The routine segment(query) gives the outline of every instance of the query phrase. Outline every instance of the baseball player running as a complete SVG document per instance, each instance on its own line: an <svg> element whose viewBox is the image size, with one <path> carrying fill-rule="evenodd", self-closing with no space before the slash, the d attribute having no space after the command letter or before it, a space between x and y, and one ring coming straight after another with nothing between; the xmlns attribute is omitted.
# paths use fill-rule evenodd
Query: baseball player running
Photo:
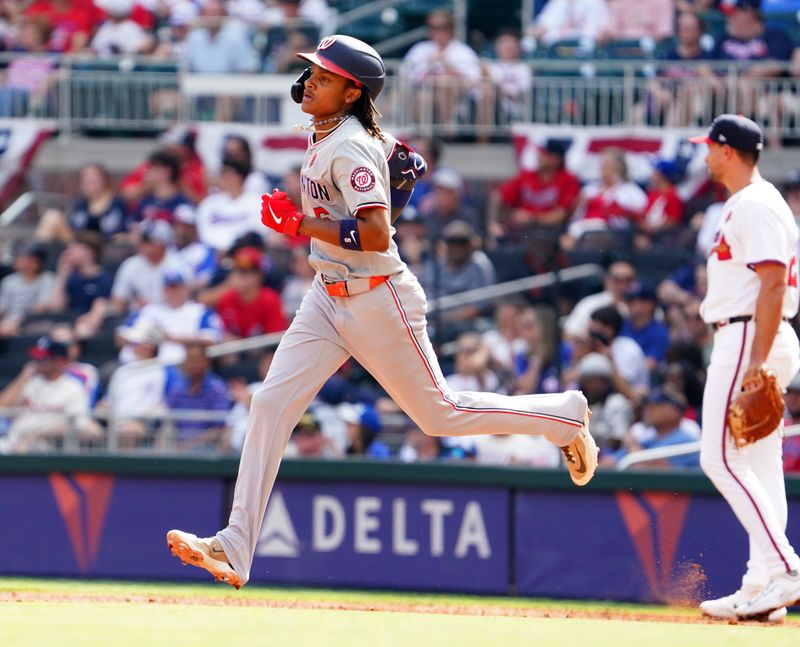
<svg viewBox="0 0 800 647"><path fill-rule="evenodd" d="M415 178L424 172L425 162L409 148L381 131L375 120L377 112L373 103L384 86L385 68L375 49L352 37L337 35L322 39L315 52L298 55L311 64L292 87L292 96L311 117L312 132L302 169L302 212L281 192L263 196L262 221L267 226L288 236L305 235L312 238L310 261L317 277L278 347L264 383L253 397L228 526L209 539L176 530L167 533L168 546L184 563L196 565L237 588L247 583L259 532L284 449L294 427L324 382L351 356L363 365L424 432L435 435L518 434L541 435L561 448L572 480L579 486L590 482L597 465L597 448L588 428L589 411L585 397L578 390L552 395L505 396L491 393L453 392L446 383L426 332L426 298L416 278L401 260L393 239L392 214L396 217L408 201Z"/></svg>
<svg viewBox="0 0 800 647"><path fill-rule="evenodd" d="M779 430L752 444L737 448L726 422L727 411L744 378L765 368L774 371L781 386L785 386L800 368L800 349L797 337L787 321L798 311L797 255L798 230L792 212L776 188L760 176L757 165L764 138L758 125L743 116L723 115L714 120L707 135L689 139L709 146L706 161L709 177L724 184L730 192L709 258L707 295L701 306L701 316L716 330L703 401L701 467L728 502L749 536L750 555L740 589L731 595L700 603L704 614L719 618L755 618L779 622L786 614L786 607L800 600L800 560L786 537L787 507L782 466L782 435Z"/></svg>

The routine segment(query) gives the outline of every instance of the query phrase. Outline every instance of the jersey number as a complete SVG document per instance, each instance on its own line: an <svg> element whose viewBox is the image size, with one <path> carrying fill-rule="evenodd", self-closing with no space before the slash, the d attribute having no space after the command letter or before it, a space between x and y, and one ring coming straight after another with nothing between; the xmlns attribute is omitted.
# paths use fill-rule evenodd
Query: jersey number
<svg viewBox="0 0 800 647"><path fill-rule="evenodd" d="M313 209L314 215L317 218L325 218L325 216L329 216L330 215L328 211L321 207L317 207ZM329 219L331 218L327 218L325 219Z"/></svg>
<svg viewBox="0 0 800 647"><path fill-rule="evenodd" d="M787 285L790 287L798 287L798 276L797 259L796 255L792 257L790 263L787 278Z"/></svg>

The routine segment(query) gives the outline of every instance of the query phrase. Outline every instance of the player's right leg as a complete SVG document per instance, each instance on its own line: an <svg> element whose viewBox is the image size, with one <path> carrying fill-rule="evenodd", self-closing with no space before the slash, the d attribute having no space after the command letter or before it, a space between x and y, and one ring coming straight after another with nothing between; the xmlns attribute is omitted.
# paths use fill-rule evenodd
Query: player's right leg
<svg viewBox="0 0 800 647"><path fill-rule="evenodd" d="M268 501L284 451L292 431L323 384L347 359L348 353L341 347L333 322L335 312L319 281L315 281L295 318L279 344L264 383L252 398L229 524L213 538L195 541L168 533L168 543L182 539L191 549L175 553L185 563L205 568L217 577L238 587L248 582L254 553ZM227 573L220 577L226 563L236 574ZM213 542L217 542L223 553L212 552Z"/></svg>

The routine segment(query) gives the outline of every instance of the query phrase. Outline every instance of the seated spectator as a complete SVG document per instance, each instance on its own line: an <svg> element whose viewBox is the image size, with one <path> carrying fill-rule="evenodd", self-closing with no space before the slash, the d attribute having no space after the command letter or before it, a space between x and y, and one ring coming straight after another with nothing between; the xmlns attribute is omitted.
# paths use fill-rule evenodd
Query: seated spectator
<svg viewBox="0 0 800 647"><path fill-rule="evenodd" d="M632 222L647 205L647 196L635 183L629 180L624 151L610 148L603 151L600 162L600 181L586 184L581 192L577 209L567 232L562 238L562 249L571 250L579 243L582 236L587 232L608 229L625 232L630 230Z"/></svg>
<svg viewBox="0 0 800 647"><path fill-rule="evenodd" d="M301 418L293 430L289 443L283 457L296 458L322 459L329 458L338 458L339 456L332 442L322 433L319 422L311 412L307 412Z"/></svg>
<svg viewBox="0 0 800 647"><path fill-rule="evenodd" d="M699 429L696 423L683 419L686 408L686 400L682 394L668 388L653 390L645 400L643 416L644 424L635 426L628 435L623 448L616 456L617 461L628 453L644 449L652 449L672 446L696 441L699 437ZM647 469L660 468L699 468L699 453L694 453L639 463L634 467Z"/></svg>
<svg viewBox="0 0 800 647"><path fill-rule="evenodd" d="M509 300L498 304L494 312L494 327L482 334L482 340L489 350L491 359L490 364L492 369L498 373L514 374L515 369L515 362L517 354L527 350L527 345L520 335L520 315L523 307L519 301Z"/></svg>
<svg viewBox="0 0 800 647"><path fill-rule="evenodd" d="M100 18L100 13L94 5L91 0L33 0L25 10L25 16L34 17L40 16L48 20L53 27L48 48L51 51L63 53L77 53L83 51L89 43L90 36L93 32Z"/></svg>
<svg viewBox="0 0 800 647"><path fill-rule="evenodd" d="M226 340L236 339L281 331L287 328L280 297L276 291L262 285L262 254L257 248L245 247L238 250L233 257L233 266L230 276L230 288L220 294L217 309L222 322Z"/></svg>
<svg viewBox="0 0 800 647"><path fill-rule="evenodd" d="M66 374L76 379L84 388L89 399L89 406L93 407L99 395L100 382L98 369L93 365L87 362L81 362L80 359L83 349L84 340L79 340L70 324L58 324L52 328L49 337L51 341L63 344L67 347L69 361L64 370Z"/></svg>
<svg viewBox="0 0 800 647"><path fill-rule="evenodd" d="M228 159L237 160L251 170L245 180L243 189L245 193L261 195L270 191L271 187L264 173L257 169L255 166L249 141L246 137L238 135L227 135L224 140L222 156L223 160Z"/></svg>
<svg viewBox="0 0 800 647"><path fill-rule="evenodd" d="M76 233L82 231L91 231L100 233L106 239L124 239L127 228L127 210L123 201L115 194L111 175L107 168L98 163L90 163L82 166L78 173L78 197L67 217L58 209L48 209L43 213L34 235L37 240L67 242L73 239Z"/></svg>
<svg viewBox="0 0 800 647"><path fill-rule="evenodd" d="M400 73L403 78L409 80L415 90L412 94L416 96L419 115L430 115L433 110L434 122L442 124L453 124L456 110L469 92L475 88L481 79L480 59L471 47L455 38L455 23L453 14L446 10L437 9L429 13L427 19L429 39L415 43L402 60Z"/></svg>
<svg viewBox="0 0 800 647"><path fill-rule="evenodd" d="M466 332L458 336L454 367L455 373L446 377L447 385L454 391L467 391L498 392L500 385L497 375L489 368L490 360L489 348L483 342L479 334L474 332Z"/></svg>
<svg viewBox="0 0 800 647"><path fill-rule="evenodd" d="M561 454L558 447L547 441L542 436L514 435L482 435L474 437L475 453L475 463L481 465L514 465L543 468L557 468L561 462Z"/></svg>
<svg viewBox="0 0 800 647"><path fill-rule="evenodd" d="M117 270L111 292L113 310L123 314L142 307L149 303L161 303L164 299L163 280L166 269L189 272L183 265L182 259L172 249L174 238L173 228L164 220L149 220L141 223L138 228L139 241L136 254L126 259Z"/></svg>
<svg viewBox="0 0 800 647"><path fill-rule="evenodd" d="M284 282L280 295L280 299L283 305L283 313L287 322L293 319L305 295L312 286L315 276L315 271L308 262L309 248L296 246L290 250L290 273Z"/></svg>
<svg viewBox="0 0 800 647"><path fill-rule="evenodd" d="M410 425L406 430L403 443L398 452L398 456L399 460L406 463L417 462L424 462L433 461L443 457L444 450L441 438L442 437L427 435L414 425Z"/></svg>
<svg viewBox="0 0 800 647"><path fill-rule="evenodd" d="M57 266L56 277L51 295L45 307L48 312L66 312L73 318L78 336L82 339L90 337L100 328L106 315L114 278L99 264L102 253L102 238L99 233L92 231L81 231L60 255Z"/></svg>
<svg viewBox="0 0 800 647"><path fill-rule="evenodd" d="M207 0L201 7L200 16L187 36L184 62L189 72L209 74L219 74L253 72L258 70L258 61L256 53L249 39L247 31L240 22L229 18L223 2L219 0Z"/></svg>
<svg viewBox="0 0 800 647"><path fill-rule="evenodd" d="M424 265L419 280L429 298L433 299L469 290L488 286L495 283L495 272L490 260L479 248L474 230L467 222L455 221L447 225L443 232L443 237L445 242L444 257L430 258ZM474 324L473 319L479 315L484 303L474 303L444 310L438 318L446 325L451 324L453 328L463 327L469 322L470 327Z"/></svg>
<svg viewBox="0 0 800 647"><path fill-rule="evenodd" d="M164 151L178 159L179 167L179 177L178 182L181 192L187 197L189 201L196 204L205 197L206 193L205 171L201 160L196 150L196 132L186 127L176 126L162 135L160 139ZM124 200L131 204L136 204L150 189L147 179L147 172L151 162L146 160L138 166L121 181L120 192Z"/></svg>
<svg viewBox="0 0 800 647"><path fill-rule="evenodd" d="M205 355L204 344L193 343L187 345L185 351L185 359L180 367L169 367L167 377L165 401L170 412L181 410L194 410L210 412L228 412L232 404L224 381L211 371L209 359ZM228 445L228 433L224 420L197 421L193 420L177 420L175 424L176 434L176 447L180 450L195 450L226 449Z"/></svg>
<svg viewBox="0 0 800 647"><path fill-rule="evenodd" d="M109 435L116 435L116 446L124 449L137 447L147 440L152 440L157 428L157 421L154 417L164 413L166 409L164 399L167 374L166 367L159 362L147 361L156 359L162 336L156 327L139 326L135 328L126 328L119 333L126 344L130 345L131 362L120 366L112 373L104 400L99 406L107 414L109 422Z"/></svg>
<svg viewBox="0 0 800 647"><path fill-rule="evenodd" d="M713 342L713 332L711 326L704 321L700 313L701 299L694 297L682 305L682 312L685 323L685 330L684 334L680 336L681 340L692 344L699 349L704 360L704 365L708 366L710 359Z"/></svg>
<svg viewBox="0 0 800 647"><path fill-rule="evenodd" d="M572 213L580 190L580 184L577 178L566 169L564 161L566 149L563 143L550 139L538 150L538 164L536 170L520 170L517 175L501 185L494 199L500 202L502 231L498 233L514 240L525 237L527 228L532 225L561 228Z"/></svg>
<svg viewBox="0 0 800 647"><path fill-rule="evenodd" d="M657 297L652 287L641 283L628 291L625 296L628 308L628 316L624 321L620 335L634 340L644 352L648 369L653 372L665 358L670 343L669 330L663 322L656 320Z"/></svg>
<svg viewBox="0 0 800 647"><path fill-rule="evenodd" d="M199 14L199 7L192 0L179 0L172 3L170 7L165 7L161 4L155 6L156 10L163 8L168 10L167 14L159 14L159 21L165 25L158 33L158 43L153 53L153 57L175 60L183 60L185 55L186 40L192 25Z"/></svg>
<svg viewBox="0 0 800 647"><path fill-rule="evenodd" d="M654 164L650 182L650 187L647 193L647 205L636 221L635 225L637 232L634 241L636 247L640 249L647 249L654 244L665 244L676 243L683 221L683 203L676 189L676 184L681 180L683 173L676 161L660 160Z"/></svg>
<svg viewBox="0 0 800 647"><path fill-rule="evenodd" d="M230 448L235 452L241 452L247 431L249 411L253 395L261 388L263 381L267 374L275 353L269 349L260 354L258 366L258 375L256 380L248 383L249 376L232 374L229 378L228 385L230 395L234 403L227 420L227 424L231 431L230 440Z"/></svg>
<svg viewBox="0 0 800 647"><path fill-rule="evenodd" d="M47 113L48 103L48 92L53 88L52 82L56 80L56 69L59 63L57 55L48 55L48 43L52 30L52 25L45 16L34 16L20 18L19 39L14 49L18 53L11 59L6 67L0 92L0 115L7 117L15 117L26 116L31 113L37 114L43 110Z"/></svg>
<svg viewBox="0 0 800 647"><path fill-rule="evenodd" d="M635 402L649 389L650 377L644 352L635 341L627 337L620 336L623 320L618 310L613 306L606 306L592 313L589 328L589 337L586 344L591 351L600 353L611 359L615 372L614 387L624 396Z"/></svg>
<svg viewBox="0 0 800 647"><path fill-rule="evenodd" d="M55 278L52 272L45 270L46 252L39 244L30 244L21 248L14 256L14 272L0 280L0 337L7 337L17 335L27 314L35 314L46 311L47 303L52 295Z"/></svg>
<svg viewBox="0 0 800 647"><path fill-rule="evenodd" d="M231 158L224 158L218 182L219 191L208 196L197 206L196 217L199 240L221 252L229 250L236 239L250 232L256 232L264 237L271 236L270 231L262 225L260 217L261 209L261 195L245 192L245 181L252 169L239 160Z"/></svg>
<svg viewBox="0 0 800 647"><path fill-rule="evenodd" d="M552 393L560 391L559 372L556 364L557 354L562 349L557 349L555 343L555 324L550 317L552 323L549 327L545 325L545 310L529 307L523 309L519 317L520 338L525 345L515 354L515 364L514 395L521 395L539 393Z"/></svg>
<svg viewBox="0 0 800 647"><path fill-rule="evenodd" d="M611 19L608 3L604 0L549 0L536 18L533 24L527 31L528 36L533 39L533 43L528 45L527 49L534 49L537 42L549 46L556 42L566 40L577 40L584 41L590 50L594 48L594 44L604 32L608 30Z"/></svg>
<svg viewBox="0 0 800 647"><path fill-rule="evenodd" d="M673 22L675 10L673 0L641 0L632 3L628 0L607 0L610 18L607 30L603 36L606 40L649 39L655 42L659 42L673 35Z"/></svg>
<svg viewBox="0 0 800 647"><path fill-rule="evenodd" d="M427 236L432 240L436 240L440 238L448 224L457 220L468 223L474 230L480 234L484 233L484 223L480 213L471 205L467 201L463 181L459 173L453 169L440 167L434 173L431 178L432 189L424 201L420 202L419 211L425 223Z"/></svg>
<svg viewBox="0 0 800 647"><path fill-rule="evenodd" d="M219 266L216 250L199 240L196 222L196 210L188 205L181 205L174 212L174 235L177 253L190 273L189 287L192 292L207 286L215 275Z"/></svg>
<svg viewBox="0 0 800 647"><path fill-rule="evenodd" d="M355 404L343 403L338 408L339 415L346 426L346 435L347 443L345 454L349 456L361 455L376 459L387 459L391 457L391 451L387 444L381 440L378 436L382 428L382 424L376 410L370 405L362 403Z"/></svg>
<svg viewBox="0 0 800 647"><path fill-rule="evenodd" d="M627 314L627 306L625 300L625 295L633 286L636 279L636 269L626 261L616 261L609 266L604 278L604 291L589 295L580 300L573 308L565 320L562 327L564 335L567 340L584 338L588 335L591 313L604 306L613 305L623 314Z"/></svg>
<svg viewBox="0 0 800 647"><path fill-rule="evenodd" d="M524 108L528 103L528 98L532 85L532 72L530 66L521 59L520 35L514 30L502 30L495 39L494 47L495 59L484 62L484 76L488 84L483 90L479 107L482 113L478 118L479 124L507 124L511 122L525 120ZM488 137L484 137L482 141L488 141Z"/></svg>
<svg viewBox="0 0 800 647"><path fill-rule="evenodd" d="M138 223L147 220L163 220L174 226L175 220L175 210L182 206L191 206L191 202L181 190L179 183L180 168L178 158L166 151L156 151L149 156L147 169L144 181L148 189L139 202L133 216Z"/></svg>
<svg viewBox="0 0 800 647"><path fill-rule="evenodd" d="M79 439L96 439L99 435L99 427L90 419L89 400L86 390L80 382L65 372L69 359L67 346L43 336L29 352L34 361L26 365L13 381L0 392L0 407L18 407L22 409L13 420L4 443L3 451L7 453L23 453L52 450L72 428Z"/></svg>
<svg viewBox="0 0 800 647"><path fill-rule="evenodd" d="M204 348L212 344L222 342L222 324L217 314L206 306L190 299L190 294L186 276L182 272L172 269L166 269L163 276L164 303L148 303L126 320L126 326L135 329L143 325L145 329L156 328L162 335L158 358L165 364L177 364L183 361L185 354L185 347L190 344ZM130 361L131 358L120 355L123 362Z"/></svg>
<svg viewBox="0 0 800 647"><path fill-rule="evenodd" d="M154 49L155 41L151 34L147 33L140 24L131 19L131 14L135 4L134 0L96 0L96 5L107 13L107 19L100 25L91 41L90 47L98 56L105 57L123 55L149 54Z"/></svg>
<svg viewBox="0 0 800 647"><path fill-rule="evenodd" d="M591 430L603 457L619 448L633 420L633 408L628 400L614 389L614 378L615 372L611 359L599 353L589 353L580 359L575 368L578 386L586 397L592 412Z"/></svg>

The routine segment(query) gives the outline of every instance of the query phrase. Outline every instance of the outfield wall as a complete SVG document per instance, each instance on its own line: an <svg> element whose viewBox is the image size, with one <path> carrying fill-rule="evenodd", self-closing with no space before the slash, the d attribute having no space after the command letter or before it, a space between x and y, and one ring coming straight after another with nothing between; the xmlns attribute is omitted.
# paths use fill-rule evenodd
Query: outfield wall
<svg viewBox="0 0 800 647"><path fill-rule="evenodd" d="M703 475L682 473L599 473L587 488L575 489L565 471L432 464L410 465L354 461L338 462L284 461L262 530L251 575L252 582L339 587L377 588L643 601L677 600L697 590L701 571L708 577L704 593L714 595L735 590L747 557L746 537L727 506ZM238 462L230 459L119 457L18 457L0 456L0 574L194 580L206 578L200 569L181 567L165 548L164 533L173 526L208 536L226 520ZM800 478L788 479L790 541L800 546Z"/></svg>

